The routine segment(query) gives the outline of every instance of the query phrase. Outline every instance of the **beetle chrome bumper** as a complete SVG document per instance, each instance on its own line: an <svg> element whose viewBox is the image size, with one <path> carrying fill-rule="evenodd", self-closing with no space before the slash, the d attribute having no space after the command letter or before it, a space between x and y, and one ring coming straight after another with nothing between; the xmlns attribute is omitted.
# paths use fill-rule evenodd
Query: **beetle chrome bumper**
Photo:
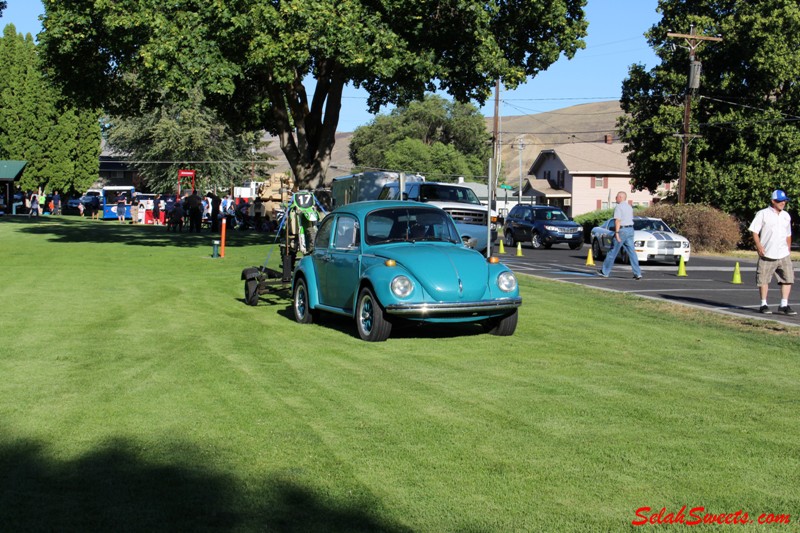
<svg viewBox="0 0 800 533"><path fill-rule="evenodd" d="M474 313L478 314L485 313L493 313L512 310L519 307L523 301L520 297L487 301L469 302L418 303L412 304L392 304L385 307L386 312L393 315L422 316L453 315L466 315Z"/></svg>

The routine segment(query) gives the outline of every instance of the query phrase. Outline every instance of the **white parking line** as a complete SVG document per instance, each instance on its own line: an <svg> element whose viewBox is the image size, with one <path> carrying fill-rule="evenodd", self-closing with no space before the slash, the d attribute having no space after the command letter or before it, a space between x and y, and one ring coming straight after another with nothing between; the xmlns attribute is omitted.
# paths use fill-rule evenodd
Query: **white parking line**
<svg viewBox="0 0 800 533"><path fill-rule="evenodd" d="M697 266L687 266L685 268L687 273L707 271L712 272L733 272L734 267ZM673 266L643 266L642 271L677 271L677 268ZM745 266L743 267L740 266L740 272L756 272L756 267Z"/></svg>

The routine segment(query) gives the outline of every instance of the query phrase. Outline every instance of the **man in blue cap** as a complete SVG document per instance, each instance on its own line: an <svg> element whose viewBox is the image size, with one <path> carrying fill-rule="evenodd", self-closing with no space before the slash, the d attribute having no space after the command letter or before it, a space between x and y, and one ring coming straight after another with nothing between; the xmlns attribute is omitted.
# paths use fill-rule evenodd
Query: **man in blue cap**
<svg viewBox="0 0 800 533"><path fill-rule="evenodd" d="M777 276L781 292L781 300L778 312L785 315L794 315L798 314L789 306L788 301L794 279L792 262L790 257L791 241L791 217L784 209L789 199L783 190L774 190L771 197L771 206L759 211L748 228L752 233L758 255L756 283L759 289L761 299L760 314L772 314L767 302L769 284L773 276Z"/></svg>

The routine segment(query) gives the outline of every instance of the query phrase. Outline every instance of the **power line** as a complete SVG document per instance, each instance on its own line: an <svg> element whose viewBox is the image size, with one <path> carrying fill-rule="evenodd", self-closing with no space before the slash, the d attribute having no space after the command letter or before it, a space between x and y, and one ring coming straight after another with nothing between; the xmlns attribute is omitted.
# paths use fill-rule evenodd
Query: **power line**
<svg viewBox="0 0 800 533"><path fill-rule="evenodd" d="M705 99L718 102L723 103L730 105L767 113L770 109L765 109L752 106L744 104L740 104L733 102L727 101L713 97L700 95L698 99ZM779 110L774 110L778 112L781 116L788 117L795 119L800 119L800 117L784 113Z"/></svg>

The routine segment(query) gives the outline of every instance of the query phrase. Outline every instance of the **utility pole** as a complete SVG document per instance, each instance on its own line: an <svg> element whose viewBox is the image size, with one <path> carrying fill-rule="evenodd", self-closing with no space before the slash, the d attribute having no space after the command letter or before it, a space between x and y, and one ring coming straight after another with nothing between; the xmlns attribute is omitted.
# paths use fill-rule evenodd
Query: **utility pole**
<svg viewBox="0 0 800 533"><path fill-rule="evenodd" d="M500 166L499 162L500 158L500 139L499 135L500 115L500 78L498 78L494 88L494 123L492 129L492 159L489 163L489 174L488 185L486 195L489 201L486 212L486 257L491 257L492 253L492 205L494 202L495 187L497 187L497 177Z"/></svg>
<svg viewBox="0 0 800 533"><path fill-rule="evenodd" d="M517 139L519 155L519 182L518 199L518 203L522 204L522 193L523 171L522 165L523 151L525 146L522 136Z"/></svg>
<svg viewBox="0 0 800 533"><path fill-rule="evenodd" d="M722 41L722 38L709 36L699 35L695 33L694 25L690 25L690 34L685 34L668 32L666 36L674 38L684 38L689 47L689 56L690 66L689 79L686 92L684 106L683 133L676 136L682 137L681 154L681 162L679 180L679 193L678 202L681 204L685 203L688 155L688 151L690 140L698 135L690 135L691 99L694 91L699 88L700 78L701 63L695 59L695 51L703 41Z"/></svg>

